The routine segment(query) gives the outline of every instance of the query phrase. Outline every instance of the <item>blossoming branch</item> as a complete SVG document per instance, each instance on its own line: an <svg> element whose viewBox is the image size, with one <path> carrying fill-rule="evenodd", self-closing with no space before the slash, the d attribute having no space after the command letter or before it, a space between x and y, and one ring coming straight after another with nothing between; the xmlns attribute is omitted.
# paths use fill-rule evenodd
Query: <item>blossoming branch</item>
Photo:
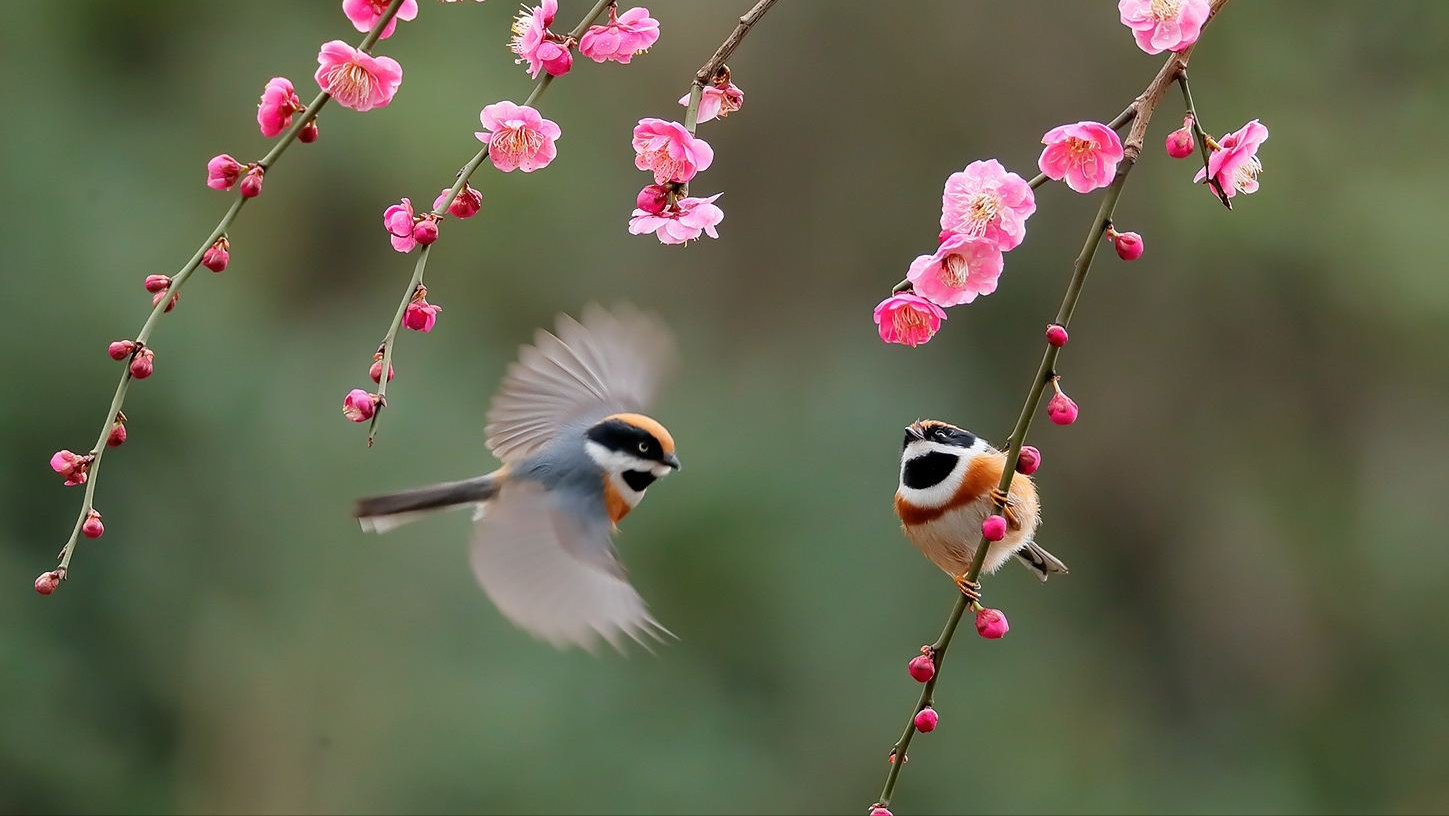
<svg viewBox="0 0 1449 816"><path fill-rule="evenodd" d="M740 18L736 27L695 75L690 91L678 101L687 108L684 124L655 118L641 119L632 134L636 168L653 174L655 180L639 191L629 225L630 234L654 234L662 244L684 244L703 235L718 239L717 225L724 219L723 211L714 203L722 194L702 198L689 196L689 183L697 173L712 166L714 154L709 144L695 135L699 123L723 118L743 107L744 92L731 81L731 74L725 63L759 19L773 6L776 0L760 0Z"/></svg>
<svg viewBox="0 0 1449 816"><path fill-rule="evenodd" d="M1034 190L1049 180L1062 181L1077 194L1106 188L1053 321L1045 327L1045 351L1010 437L1001 479L991 494L996 512L984 519L969 569L956 582L962 588L940 636L907 663L908 674L924 686L902 733L890 750L888 776L871 816L890 816L889 806L914 734L934 731L942 720L933 699L945 653L966 610L974 611L977 632L986 639L1002 638L1010 628L1003 612L980 605L978 583L990 542L1000 541L1007 533L1008 498L1015 473L1030 475L1042 464L1040 451L1023 443L1048 385L1054 390L1046 411L1053 424L1072 425L1081 409L1061 388L1057 360L1069 340L1068 325L1078 303L1097 248L1105 237L1123 260L1134 261L1144 253L1141 235L1116 230L1112 220L1116 203L1142 149L1152 115L1174 82L1182 88L1187 113L1183 126L1166 137L1165 151L1176 159L1192 155L1195 140L1202 144L1204 166L1195 176L1227 206L1236 195L1256 193L1262 165L1256 154L1269 132L1257 119L1216 141L1201 128L1187 82L1187 66L1201 30L1229 0L1119 0L1119 15L1143 52L1171 53L1151 83L1112 123L1082 122L1058 126L1046 132L1038 164L1041 174L1027 182L994 160L974 162L945 182L938 249L913 261L906 278L875 310L875 321L883 341L915 346L930 340L946 317L944 308L971 302L996 290L1004 264L1003 255L1024 241L1026 221L1036 209ZM1124 142L1116 130L1131 124Z"/></svg>
<svg viewBox="0 0 1449 816"><path fill-rule="evenodd" d="M500 172L533 172L547 167L556 157L556 142L563 132L556 122L544 118L534 106L553 80L572 70L574 50L597 63L614 62L626 65L658 42L659 25L642 6L619 13L616 0L598 0L570 32L559 34L551 29L558 11L558 0L542 0L538 6L524 8L514 22L509 47L536 83L522 105L506 100L485 106L479 114L483 130L474 134L484 145L461 169L451 187L442 189L429 211L418 214L407 196L385 209L382 222L394 251L406 254L418 251L414 269L395 314L373 356L369 377L378 386L375 392L355 387L344 397L342 411L348 421L369 423L368 444L373 445L389 384L396 372L393 363L398 332L401 327L426 334L432 331L443 307L429 301L424 279L433 244L438 240L442 219L449 214L461 221L479 213L483 196L469 181L486 159ZM608 20L601 24L595 24L607 11Z"/></svg>
<svg viewBox="0 0 1449 816"><path fill-rule="evenodd" d="M343 11L356 28L367 33L357 48L335 39L321 46L315 78L322 92L304 107L291 81L276 76L265 85L255 117L263 137L282 137L262 159L243 163L224 153L208 161L206 185L217 190L239 189L233 203L190 259L173 275L147 275L143 286L151 294L152 310L134 338L114 341L108 345L109 356L125 365L94 446L85 454L60 449L49 462L67 486L85 486L82 505L70 537L59 553L59 566L40 575L33 584L40 595L50 595L68 575L72 557L80 537L99 538L105 529L94 499L102 458L108 449L118 447L127 442L126 415L122 409L131 382L148 378L155 372L156 351L150 340L161 316L177 307L181 291L199 265L219 274L229 266L232 244L227 232L246 203L260 195L266 175L293 142L311 143L318 139L317 115L332 98L343 106L360 112L388 105L402 81L402 69L392 58L371 56L370 50L379 40L391 36L398 20L412 20L417 14L417 0L343 0Z"/></svg>

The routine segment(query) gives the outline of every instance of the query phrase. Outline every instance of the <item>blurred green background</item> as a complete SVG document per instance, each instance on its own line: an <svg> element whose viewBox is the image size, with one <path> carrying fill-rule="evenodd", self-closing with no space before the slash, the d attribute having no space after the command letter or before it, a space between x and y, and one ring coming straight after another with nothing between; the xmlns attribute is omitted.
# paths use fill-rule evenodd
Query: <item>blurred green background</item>
<svg viewBox="0 0 1449 816"><path fill-rule="evenodd" d="M581 61L539 104L563 129L557 162L533 176L481 170L482 215L445 224L427 281L445 312L433 334L402 337L393 396L376 448L338 414L343 393L359 384L413 265L388 247L380 211L402 194L427 204L472 152L480 107L525 96L531 83L505 50L511 4L433 3L379 48L406 68L395 104L364 115L329 106L316 145L294 145L232 231L233 265L219 277L203 272L156 334L157 374L130 392L130 443L108 456L96 498L109 532L80 546L69 582L47 600L29 589L69 530L81 497L45 467L52 450L90 445L119 371L104 344L134 334L149 306L142 276L175 271L229 202L201 184L210 155L260 156L254 101L269 76L288 75L309 98L319 42L358 39L333 2L16 2L0 32L8 102L0 142L7 387L0 396L0 721L0 810L7 812L855 812L875 801L893 741L918 691L903 666L938 631L955 591L900 535L891 510L901 426L920 416L950 419L1000 442L1013 421L1096 200L1048 185L995 295L954 311L939 338L916 351L879 343L869 313L916 255L934 249L942 180L972 160L991 156L1030 176L1046 128L1116 114L1156 72L1106 2L781 2L731 60L746 108L701 130L717 156L694 190L723 193L722 239L672 248L624 230L638 187L628 135L639 116L683 117L674 100L749 3L656 0L662 40L630 67ZM1046 518L1040 540L1073 567L1045 588L1014 567L987 584L1013 626L1003 642L963 638L939 686L940 730L919 738L894 803L897 812L1419 812L1449 809L1449 600L1444 529L1449 381L1441 350L1449 303L1443 256L1448 4L1233 3L1205 36L1191 67L1203 121L1219 135L1257 116L1270 126L1262 191L1226 213L1160 145L1181 116L1175 93L1162 107L1116 220L1146 236L1146 257L1131 265L1100 255L1061 366L1083 419L1067 430L1037 419ZM651 657L560 653L507 626L476 587L466 562L466 517L437 518L383 538L363 537L347 515L354 496L487 469L481 415L515 347L559 311L622 298L662 311L679 332L687 364L654 412L675 432L686 467L627 520L621 545L638 587L681 640ZM590 4L562 0L561 29Z"/></svg>

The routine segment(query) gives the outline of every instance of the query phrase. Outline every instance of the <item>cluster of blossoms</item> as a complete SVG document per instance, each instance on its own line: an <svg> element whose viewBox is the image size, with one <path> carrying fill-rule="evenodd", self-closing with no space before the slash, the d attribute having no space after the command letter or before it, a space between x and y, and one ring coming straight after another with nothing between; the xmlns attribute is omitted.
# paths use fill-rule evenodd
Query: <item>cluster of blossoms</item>
<svg viewBox="0 0 1449 816"><path fill-rule="evenodd" d="M554 33L550 28L558 10L557 0L543 0L538 7L524 7L514 22L509 47L517 56L516 63L527 64L529 76L537 79L542 72L554 77L565 75L571 68L573 63L572 49L577 46L581 54L597 63L609 61L627 64L636 56L645 52L656 43L659 37L659 22L651 17L647 8L635 7L618 14L617 6L610 6L607 24L590 26L577 41L571 35Z"/></svg>
<svg viewBox="0 0 1449 816"><path fill-rule="evenodd" d="M688 182L699 172L707 169L713 162L713 150L707 142L696 137L691 128L676 122L644 117L635 127L632 140L636 168L653 174L655 181L639 191L629 225L630 234L654 234L662 244L683 244L705 235L718 239L717 225L723 220L723 211L714 203L721 194L704 198L688 196ZM724 118L742 107L744 99L743 91L731 81L728 69L721 67L712 80L698 89L699 98L694 120L696 124ZM678 103L688 108L693 94L685 94Z"/></svg>

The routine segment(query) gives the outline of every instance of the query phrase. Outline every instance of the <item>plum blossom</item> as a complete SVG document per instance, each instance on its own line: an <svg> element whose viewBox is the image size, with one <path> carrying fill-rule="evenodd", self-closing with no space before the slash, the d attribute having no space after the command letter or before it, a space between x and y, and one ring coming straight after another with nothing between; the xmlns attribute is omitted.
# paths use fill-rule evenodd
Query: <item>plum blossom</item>
<svg viewBox="0 0 1449 816"><path fill-rule="evenodd" d="M1200 35L1203 26L1210 14L1210 0L1119 0L1120 22L1130 28L1138 45L1144 52L1155 55L1164 51L1179 52L1194 44Z"/></svg>
<svg viewBox="0 0 1449 816"><path fill-rule="evenodd" d="M1008 171L997 161L992 159L972 163L962 170L949 176L944 187L941 225L942 231L989 238L1003 252L1013 249L1024 240L1026 219L1036 210L1033 191L1028 183L1017 174Z"/></svg>
<svg viewBox="0 0 1449 816"><path fill-rule="evenodd" d="M640 119L633 132L633 146L636 153L636 168L653 172L657 184L688 182L697 172L707 169L713 161L713 150L704 140L696 138L681 124L654 118Z"/></svg>
<svg viewBox="0 0 1449 816"><path fill-rule="evenodd" d="M946 319L945 312L939 306L917 295L902 292L887 298L874 308L874 319L883 342L902 344L914 347L929 341L939 329L942 321Z"/></svg>
<svg viewBox="0 0 1449 816"><path fill-rule="evenodd" d="M342 5L344 13L359 32L369 32L383 16L389 4L389 0L343 0ZM379 39L386 39L393 34L398 20L409 21L414 20L418 12L417 0L404 0L396 15L389 21L380 34Z"/></svg>
<svg viewBox="0 0 1449 816"><path fill-rule="evenodd" d="M377 396L361 389L352 389L344 398L342 413L350 421L359 423L370 420L375 414L381 398Z"/></svg>
<svg viewBox="0 0 1449 816"><path fill-rule="evenodd" d="M402 82L402 67L393 59L386 57L374 57L337 39L323 44L318 56L319 67L314 76L321 89L331 95L342 106L361 112L389 105Z"/></svg>
<svg viewBox="0 0 1449 816"><path fill-rule="evenodd" d="M697 117L697 121L701 123L725 117L741 108L744 100L743 91L733 83L726 81L723 86L712 84L702 89ZM686 94L679 100L679 104L688 107L690 94Z"/></svg>
<svg viewBox="0 0 1449 816"><path fill-rule="evenodd" d="M517 105L509 101L502 101L482 108L480 118L484 131L475 133L475 137L489 145L489 158L496 168L506 173L518 168L527 173L546 167L556 156L555 142L561 135L561 130L555 122L543 118L534 107Z"/></svg>
<svg viewBox="0 0 1449 816"><path fill-rule="evenodd" d="M940 306L951 306L973 302L979 295L987 295L995 291L1003 266L1003 255L993 242L983 237L975 237L952 233L944 240L933 255L921 255L911 265L906 278L912 283L913 291Z"/></svg>
<svg viewBox="0 0 1449 816"><path fill-rule="evenodd" d="M659 21L650 17L648 8L642 7L631 8L618 15L615 7L611 7L608 24L591 26L580 39L579 48L582 54L598 63L611 60L628 65L633 57L643 53L655 44L659 37Z"/></svg>
<svg viewBox="0 0 1449 816"><path fill-rule="evenodd" d="M1238 194L1251 194L1257 191L1259 186L1258 177L1263 170L1261 161L1257 156L1258 149L1268 138L1269 130L1256 119L1249 122L1236 132L1224 136L1219 143L1219 147L1210 154L1207 168L1199 170L1193 181L1200 183L1210 174L1229 199Z"/></svg>
<svg viewBox="0 0 1449 816"><path fill-rule="evenodd" d="M634 210L629 225L629 232L636 235L653 233L661 243L668 245L682 244L706 234L712 238L718 238L717 225L724 219L723 211L713 203L722 194L718 193L707 198L690 197L681 199L656 214L642 208Z"/></svg>
<svg viewBox="0 0 1449 816"><path fill-rule="evenodd" d="M73 486L85 483L88 476L88 469L94 457L90 455L80 455L67 450L59 450L51 457L50 462L52 469L64 478L66 486Z"/></svg>
<svg viewBox="0 0 1449 816"><path fill-rule="evenodd" d="M477 214L481 210L482 194L467 182L448 208L448 212L460 219L465 219ZM438 210L447 199L451 192L451 188L444 188L433 204L433 209Z"/></svg>
<svg viewBox="0 0 1449 816"><path fill-rule="evenodd" d="M412 251L418 243L413 237L414 225L416 220L413 208L409 198L403 197L398 204L390 205L385 211L383 217L383 224L389 235L393 248L400 253L407 253Z"/></svg>
<svg viewBox="0 0 1449 816"><path fill-rule="evenodd" d="M572 58L568 43L548 29L557 14L557 0L542 0L539 6L531 8L525 6L512 25L513 36L508 47L518 56L517 63L527 63L530 76L536 79L542 71L546 71L552 76L561 76L571 68Z"/></svg>
<svg viewBox="0 0 1449 816"><path fill-rule="evenodd" d="M293 114L305 110L290 80L283 77L274 77L266 84L258 106L257 120L262 134L267 137L275 137L291 125Z"/></svg>
<svg viewBox="0 0 1449 816"><path fill-rule="evenodd" d="M442 307L429 303L426 299L426 289L420 287L419 291L406 308L403 321L403 325L408 329L426 333L430 332L435 326L437 319L437 314L442 311Z"/></svg>
<svg viewBox="0 0 1449 816"><path fill-rule="evenodd" d="M1043 136L1042 143L1046 146L1039 159L1039 170L1049 178L1058 181L1065 180L1069 188L1078 193L1085 193L1108 186L1114 178L1117 166L1124 156L1123 146L1116 132L1106 125L1096 122L1085 121L1053 128Z"/></svg>
<svg viewBox="0 0 1449 816"><path fill-rule="evenodd" d="M207 167L207 187L218 190L226 190L235 185L242 175L244 167L228 154L220 154L209 160Z"/></svg>

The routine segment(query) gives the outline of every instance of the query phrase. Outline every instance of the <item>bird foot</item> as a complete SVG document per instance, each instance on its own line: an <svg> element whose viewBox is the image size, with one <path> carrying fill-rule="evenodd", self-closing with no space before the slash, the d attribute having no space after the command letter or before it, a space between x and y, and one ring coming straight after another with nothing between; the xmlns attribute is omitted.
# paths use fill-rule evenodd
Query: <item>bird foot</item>
<svg viewBox="0 0 1449 816"><path fill-rule="evenodd" d="M980 603L981 599L981 586L980 582L968 580L965 574L954 577L953 581L960 592L970 601L974 603Z"/></svg>

